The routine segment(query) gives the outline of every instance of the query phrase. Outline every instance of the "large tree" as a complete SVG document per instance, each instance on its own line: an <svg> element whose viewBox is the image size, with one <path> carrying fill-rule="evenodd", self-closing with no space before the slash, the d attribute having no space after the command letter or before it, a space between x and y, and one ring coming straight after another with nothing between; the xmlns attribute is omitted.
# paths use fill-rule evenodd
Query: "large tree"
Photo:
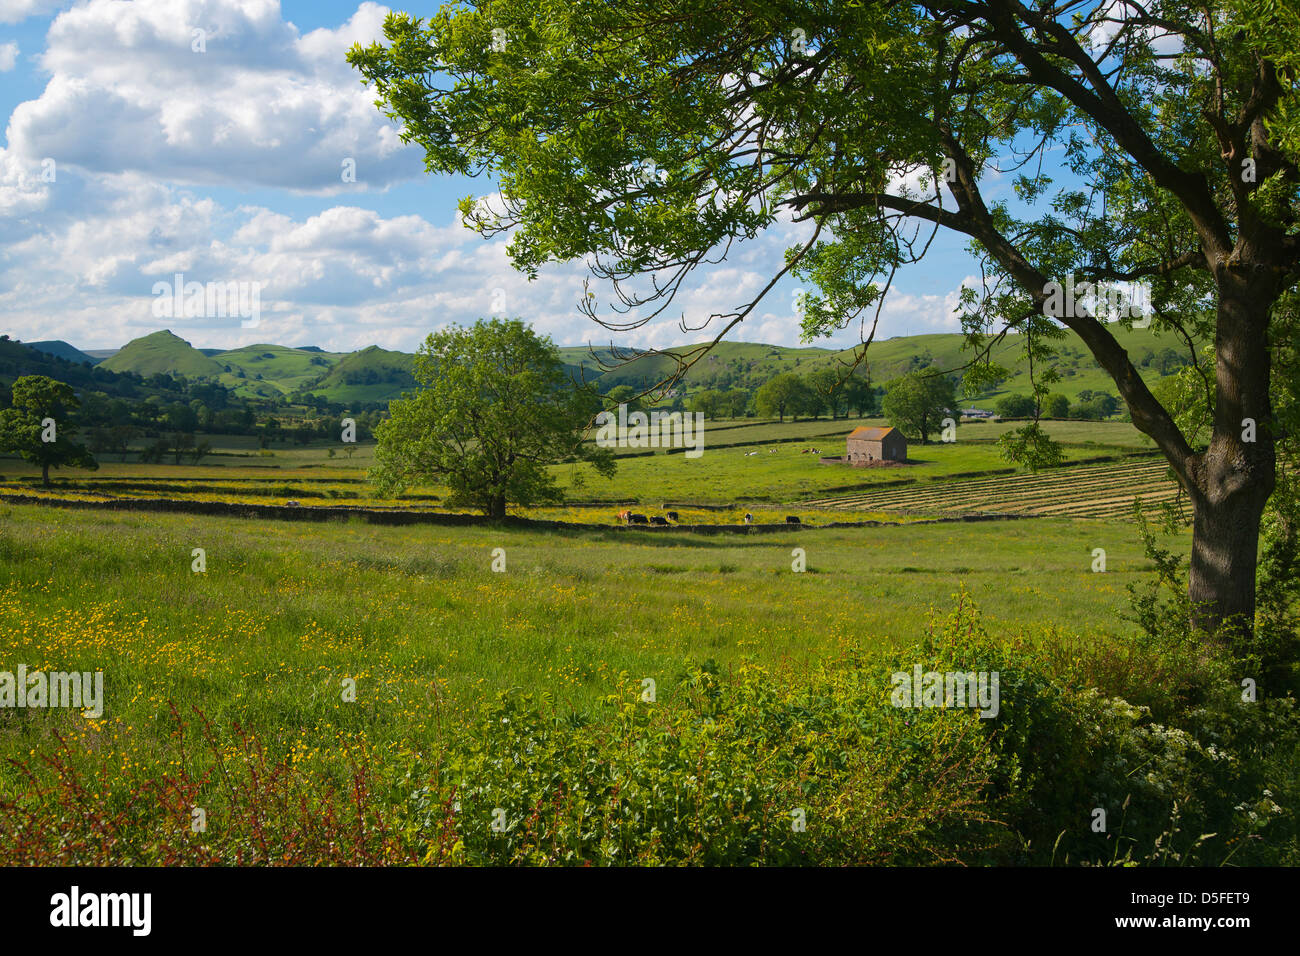
<svg viewBox="0 0 1300 956"><path fill-rule="evenodd" d="M398 491L413 484L436 481L451 488L450 504L475 506L491 517L504 518L508 504L527 505L560 500L560 490L547 466L562 460L590 460L601 475L613 475L615 463L609 450L583 444L582 431L599 409L599 398L570 379L553 344L516 319L481 321L468 328L457 326L429 335L416 356L415 376L421 387L413 395L390 402L390 417L378 426L374 479L384 492Z"/></svg>
<svg viewBox="0 0 1300 956"><path fill-rule="evenodd" d="M942 0L822 3L815 0L472 0L444 7L428 22L399 13L385 21L386 41L349 54L405 137L423 147L430 171L495 176L501 199L495 208L464 200L463 213L485 236L511 229L514 264L533 275L546 261L585 259L619 294L611 308L641 310L620 323L587 294L581 306L615 328L644 323L666 308L693 269L790 215L812 227L757 297L718 318L720 339L788 272L815 286L800 320L808 338L836 331L879 305L897 270L922 257L940 228L968 237L985 281L964 295L962 319L976 363L1009 331L1028 349L1041 389L1052 384L1053 341L1072 329L1114 381L1136 425L1162 449L1195 509L1189 588L1200 625L1248 627L1254 615L1259 520L1276 482L1276 429L1270 399L1276 305L1297 282L1300 23L1292 4L1271 0ZM1060 307L1054 284L1149 282L1155 327L1179 332L1196 362L1196 342L1215 344L1202 370L1215 417L1205 446L1194 444L1148 388L1097 309ZM991 201L987 189L1011 176L1015 201ZM1044 439L1034 422L1018 446L1027 455Z"/></svg>
<svg viewBox="0 0 1300 956"><path fill-rule="evenodd" d="M905 433L920 438L922 444L927 443L930 435L941 428L944 417L958 418L957 401L953 382L937 368L914 371L886 384L882 407L882 413L890 423Z"/></svg>
<svg viewBox="0 0 1300 956"><path fill-rule="evenodd" d="M775 375L760 387L755 394L755 403L758 414L763 416L778 415L779 421L783 422L785 414L790 414L796 418L801 414L814 415L820 403L816 396L800 376L795 373L789 372Z"/></svg>
<svg viewBox="0 0 1300 956"><path fill-rule="evenodd" d="M50 469L66 466L97 470L98 464L89 450L83 445L73 440L79 431L74 416L80 405L71 386L46 376L26 376L16 379L12 387L11 407L0 410L0 450L15 452L29 462L41 468L43 485L50 486Z"/></svg>

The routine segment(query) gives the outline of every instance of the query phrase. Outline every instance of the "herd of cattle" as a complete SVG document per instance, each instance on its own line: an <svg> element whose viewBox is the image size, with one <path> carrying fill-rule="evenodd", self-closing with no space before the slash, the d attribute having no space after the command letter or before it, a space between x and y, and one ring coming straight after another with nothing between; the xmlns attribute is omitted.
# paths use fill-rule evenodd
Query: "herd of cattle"
<svg viewBox="0 0 1300 956"><path fill-rule="evenodd" d="M678 511L668 511L661 515L646 515L624 510L617 513L618 520L625 525L644 524L665 526L679 523ZM796 516L786 516L785 524L801 524L801 519ZM754 516L750 513L746 513L741 521L746 524L753 524Z"/></svg>

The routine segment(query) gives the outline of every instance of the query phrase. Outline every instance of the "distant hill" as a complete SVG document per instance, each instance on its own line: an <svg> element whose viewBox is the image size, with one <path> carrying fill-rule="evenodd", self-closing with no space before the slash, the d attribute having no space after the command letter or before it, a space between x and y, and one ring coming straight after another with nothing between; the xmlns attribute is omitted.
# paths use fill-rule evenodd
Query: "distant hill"
<svg viewBox="0 0 1300 956"><path fill-rule="evenodd" d="M386 402L415 387L414 368L414 355L371 346L342 356L324 376L304 390L332 402L351 403Z"/></svg>
<svg viewBox="0 0 1300 956"><path fill-rule="evenodd" d="M757 388L774 376L788 371L803 375L820 368L847 368L854 351L808 347L798 348L724 341L697 361L685 374L682 384L688 392L705 388ZM937 333L874 341L867 349L864 362L874 384L881 385L913 369L934 366L959 373L975 356L962 348L965 337L959 333ZM645 354L601 373L600 363L614 363L608 349L597 349L594 357L587 348L566 348L559 350L564 361L582 364L590 377L597 377L602 391L623 383L641 389L661 381L674 370L674 360L665 354ZM1081 340L1071 332L1058 343L1061 380L1051 388L1073 400L1084 390L1118 392L1112 380L1097 366ZM1145 380L1156 381L1163 374L1157 365L1140 366L1143 359L1171 349L1184 356L1187 348L1171 333L1159 333L1151 329L1126 330L1114 324L1109 329L1132 356ZM1022 346L1016 336L1008 336L991 351L991 360L1009 371L1002 385L978 398L990 402L1007 393L1030 394L1029 370L1021 352ZM689 346L667 351L685 355Z"/></svg>
<svg viewBox="0 0 1300 956"><path fill-rule="evenodd" d="M58 340L25 343L29 348L77 363L96 364L97 360L86 353L82 352L66 342Z"/></svg>
<svg viewBox="0 0 1300 956"><path fill-rule="evenodd" d="M0 338L0 394L7 394L7 390L18 377L36 375L47 376L71 385L78 393L103 392L111 397L140 398L163 394L158 390L141 384L134 378L93 365L67 359L16 341Z"/></svg>
<svg viewBox="0 0 1300 956"><path fill-rule="evenodd" d="M260 382L272 386L278 393L285 395L317 382L326 376L345 354L327 353L317 349L308 350L268 344L257 344L218 353L213 359L224 369L220 381L238 392L246 392Z"/></svg>
<svg viewBox="0 0 1300 956"><path fill-rule="evenodd" d="M244 397L281 401L294 395L310 395L345 404L384 404L414 387L414 355L373 346L351 353L327 352L316 346L251 345L232 350L196 349L168 330L134 340L119 350L78 350L64 341L35 343L73 361L91 361L104 356L97 367L116 372L131 371L145 377L160 372L219 382ZM853 351L814 347L789 347L743 342L721 342L690 369L681 384L687 394L705 388L754 390L781 372L804 374L825 367L844 368ZM867 349L865 365L878 386L913 369L934 365L958 373L974 356L962 349L963 337L960 333L937 333L876 341ZM644 353L627 361L616 358L609 348L563 347L558 351L570 377L592 383L603 392L624 383L640 390L660 382L673 371L675 361L669 355ZM1070 332L1059 343L1061 380L1051 388L1075 401L1084 390L1118 392L1114 384L1095 364L1080 340ZM1172 334L1112 325L1109 329L1132 356L1145 380L1153 382L1172 369L1169 362L1158 359L1171 351L1185 357L1185 347ZM994 348L991 359L1009 371L1005 380L981 395L961 397L978 407L989 407L1004 394L1029 394L1031 386L1018 339L1011 335ZM636 356L636 350L628 349L621 354ZM689 346L671 350L685 354Z"/></svg>
<svg viewBox="0 0 1300 956"><path fill-rule="evenodd" d="M132 340L114 355L100 363L100 367L110 371L121 372L130 371L145 377L160 373L172 375L182 374L191 379L197 378L219 380L224 370L220 364L168 330L163 330Z"/></svg>

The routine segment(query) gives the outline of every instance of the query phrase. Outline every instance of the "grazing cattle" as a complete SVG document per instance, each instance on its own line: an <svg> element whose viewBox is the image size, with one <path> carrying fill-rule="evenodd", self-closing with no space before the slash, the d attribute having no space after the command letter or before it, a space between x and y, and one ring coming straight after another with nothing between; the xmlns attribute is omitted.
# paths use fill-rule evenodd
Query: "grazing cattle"
<svg viewBox="0 0 1300 956"><path fill-rule="evenodd" d="M289 500L286 502L286 506L291 507L299 507L300 503L296 500Z"/></svg>
<svg viewBox="0 0 1300 956"><path fill-rule="evenodd" d="M667 511L665 517L670 521L675 522L679 522L679 517L677 511Z"/></svg>
<svg viewBox="0 0 1300 956"><path fill-rule="evenodd" d="M753 524L753 515L750 513L746 513L743 520L747 524Z"/></svg>
<svg viewBox="0 0 1300 956"><path fill-rule="evenodd" d="M800 524L801 522L799 517L795 516L787 516L785 520L787 524Z"/></svg>
<svg viewBox="0 0 1300 956"><path fill-rule="evenodd" d="M625 510L618 512L617 517L620 522L625 524L629 523L630 511L628 510Z"/></svg>
<svg viewBox="0 0 1300 956"><path fill-rule="evenodd" d="M670 523L664 517L657 515L652 515L649 520L651 525L661 525L666 526Z"/></svg>
<svg viewBox="0 0 1300 956"><path fill-rule="evenodd" d="M628 524L649 524L647 516L643 514L631 513L628 517Z"/></svg>

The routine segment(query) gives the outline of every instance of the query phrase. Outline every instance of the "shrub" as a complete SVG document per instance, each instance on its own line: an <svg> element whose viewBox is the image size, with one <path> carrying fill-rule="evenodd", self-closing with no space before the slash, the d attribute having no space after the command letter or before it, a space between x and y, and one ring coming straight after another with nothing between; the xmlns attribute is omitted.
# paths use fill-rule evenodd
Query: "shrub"
<svg viewBox="0 0 1300 956"><path fill-rule="evenodd" d="M866 672L848 665L822 669L810 683L792 684L751 665L725 681L709 665L691 671L680 704L647 703L617 695L606 700L613 719L601 722L552 714L545 699L518 693L504 695L485 711L477 733L452 746L433 781L412 793L412 827L429 841L421 856L432 863L448 841L439 836L450 818L457 835L449 862L609 864L814 864L947 862L961 857L961 849L939 835L961 831L980 845L1000 839L977 803L990 761L989 748L967 715L936 711L902 712L888 706L881 684L863 679Z"/></svg>

